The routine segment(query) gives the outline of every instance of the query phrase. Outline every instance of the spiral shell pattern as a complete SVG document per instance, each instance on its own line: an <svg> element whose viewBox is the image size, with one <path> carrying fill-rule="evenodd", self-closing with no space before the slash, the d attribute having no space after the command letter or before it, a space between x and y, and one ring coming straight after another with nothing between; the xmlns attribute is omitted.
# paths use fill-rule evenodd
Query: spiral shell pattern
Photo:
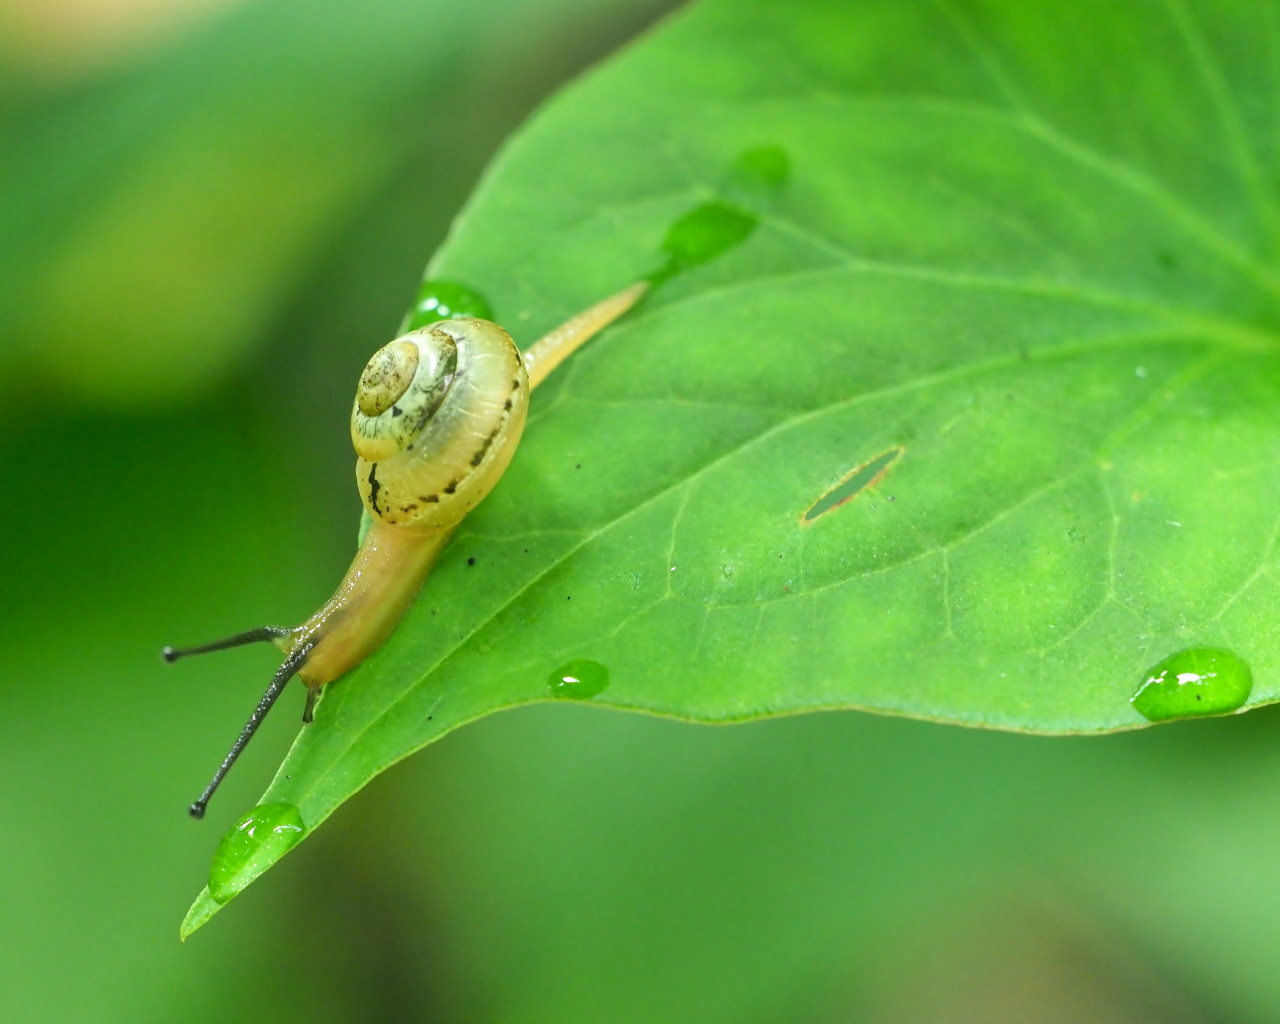
<svg viewBox="0 0 1280 1024"><path fill-rule="evenodd" d="M369 512L389 524L443 530L455 525L488 494L508 465L526 421L529 386L524 360L510 337L500 326L479 318L440 321L392 341L372 357L362 373L352 413L351 432L358 458L356 472L361 497Z"/></svg>

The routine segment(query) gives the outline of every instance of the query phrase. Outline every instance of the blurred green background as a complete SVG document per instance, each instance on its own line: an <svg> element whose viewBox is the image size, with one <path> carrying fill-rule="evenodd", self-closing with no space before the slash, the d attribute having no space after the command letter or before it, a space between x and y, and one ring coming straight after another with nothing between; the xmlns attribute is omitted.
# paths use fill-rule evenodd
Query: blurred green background
<svg viewBox="0 0 1280 1024"><path fill-rule="evenodd" d="M184 814L257 698L275 661L266 649L164 667L161 644L199 641L261 622L297 622L329 593L352 553L358 513L345 415L359 367L396 327L425 264L488 158L540 98L660 18L670 0L477 0L469 5L388 0L352 4L293 0L6 0L0 7L0 355L3 552L0 639L0 921L0 1018L6 1021L441 1020L492 1021L1274 1021L1280 1014L1280 980L1270 963L1280 932L1280 884L1271 868L1280 844L1280 719L1268 712L1093 740L1042 740L840 713L713 729L576 707L538 707L491 718L450 737L384 776L185 946L176 931L222 831L264 788L297 728L302 694L288 694L200 824Z"/></svg>

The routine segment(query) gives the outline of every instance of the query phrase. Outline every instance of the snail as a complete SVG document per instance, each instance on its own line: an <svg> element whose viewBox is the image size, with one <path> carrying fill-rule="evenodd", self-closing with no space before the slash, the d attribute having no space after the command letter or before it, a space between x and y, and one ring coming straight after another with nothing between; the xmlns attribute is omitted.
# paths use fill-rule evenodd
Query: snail
<svg viewBox="0 0 1280 1024"><path fill-rule="evenodd" d="M643 281L579 313L521 353L505 329L485 319L444 319L405 334L375 352L361 374L351 418L357 486L373 522L347 573L331 598L304 623L293 628L262 626L208 644L162 651L166 661L261 641L273 642L286 656L259 703L205 790L189 809L191 816L202 819L208 802L289 681L296 675L308 688L303 720L307 724L323 687L347 673L381 645L394 630L458 524L492 490L510 462L525 423L529 393L570 354L639 301L649 286Z"/></svg>

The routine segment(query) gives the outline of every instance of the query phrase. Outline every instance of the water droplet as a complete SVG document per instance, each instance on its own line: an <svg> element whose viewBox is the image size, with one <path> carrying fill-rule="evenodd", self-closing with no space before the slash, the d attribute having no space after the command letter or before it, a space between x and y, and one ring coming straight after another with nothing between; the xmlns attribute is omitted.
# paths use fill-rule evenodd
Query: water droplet
<svg viewBox="0 0 1280 1024"><path fill-rule="evenodd" d="M1150 721L1161 721L1180 718L1223 714L1241 708L1251 693L1252 675L1249 666L1238 656L1226 650L1207 648L1190 648L1170 656L1149 671L1131 700L1135 709Z"/></svg>
<svg viewBox="0 0 1280 1024"><path fill-rule="evenodd" d="M588 699L597 695L609 685L609 676L607 668L598 662L585 659L576 659L565 663L550 674L548 684L553 696L562 699Z"/></svg>
<svg viewBox="0 0 1280 1024"><path fill-rule="evenodd" d="M769 205L780 193L787 183L790 176L790 159L783 147L771 145L747 150L739 154L730 165L721 188L727 198L757 208Z"/></svg>
<svg viewBox="0 0 1280 1024"><path fill-rule="evenodd" d="M407 321L405 330L414 330L440 320L462 318L492 319L493 315L490 307L486 300L472 289L454 282L435 280L429 280L422 284Z"/></svg>
<svg viewBox="0 0 1280 1024"><path fill-rule="evenodd" d="M306 829L298 808L290 803L261 804L243 816L221 841L215 853L210 870L209 888L212 898L220 904L227 902L296 844L305 834Z"/></svg>
<svg viewBox="0 0 1280 1024"><path fill-rule="evenodd" d="M713 200L692 208L675 221L670 227L661 247L667 262L649 277L650 283L655 287L694 267L708 262L741 244L751 235L758 223L758 217L754 214L724 202Z"/></svg>
<svg viewBox="0 0 1280 1024"><path fill-rule="evenodd" d="M745 242L758 226L760 210L766 208L786 184L790 174L790 158L780 146L764 146L744 151L731 163L715 191L721 197L698 204L684 213L670 225L661 246L665 261L646 278L654 288L692 268L709 262Z"/></svg>

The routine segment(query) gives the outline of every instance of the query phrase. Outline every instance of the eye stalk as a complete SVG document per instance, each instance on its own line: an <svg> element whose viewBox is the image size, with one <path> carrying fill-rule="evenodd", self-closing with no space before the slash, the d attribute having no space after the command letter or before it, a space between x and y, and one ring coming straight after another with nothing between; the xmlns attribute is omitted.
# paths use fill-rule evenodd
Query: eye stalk
<svg viewBox="0 0 1280 1024"><path fill-rule="evenodd" d="M642 281L576 315L521 353L504 329L485 319L439 321L399 338L376 352L362 372L352 412L352 440L357 453L356 478L361 497L373 523L339 588L315 614L296 628L262 626L207 644L181 649L163 648L165 661L260 642L271 642L285 653L285 659L206 789L190 807L191 816L202 819L208 802L290 680L297 675L308 689L303 721L308 724L322 688L360 663L391 634L462 518L492 490L509 463L525 424L529 393L570 354L640 301L649 286Z"/></svg>
<svg viewBox="0 0 1280 1024"><path fill-rule="evenodd" d="M185 657L228 649L264 641L275 641L290 636L293 630L284 627L262 626L202 645L179 649L167 646L162 649L162 656L164 660L171 663Z"/></svg>

